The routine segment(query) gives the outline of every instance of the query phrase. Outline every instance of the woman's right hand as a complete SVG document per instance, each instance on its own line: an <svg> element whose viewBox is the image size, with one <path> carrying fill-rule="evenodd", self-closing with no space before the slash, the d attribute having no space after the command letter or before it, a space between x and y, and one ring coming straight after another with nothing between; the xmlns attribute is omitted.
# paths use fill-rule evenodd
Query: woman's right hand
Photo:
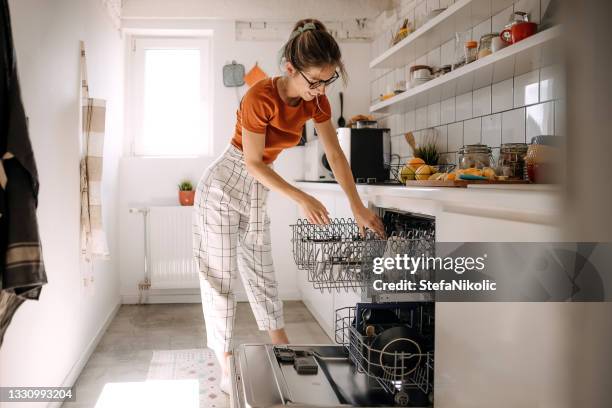
<svg viewBox="0 0 612 408"><path fill-rule="evenodd" d="M310 195L303 193L298 202L301 208L303 214L311 224L329 224L330 222L328 212L324 205L318 200Z"/></svg>

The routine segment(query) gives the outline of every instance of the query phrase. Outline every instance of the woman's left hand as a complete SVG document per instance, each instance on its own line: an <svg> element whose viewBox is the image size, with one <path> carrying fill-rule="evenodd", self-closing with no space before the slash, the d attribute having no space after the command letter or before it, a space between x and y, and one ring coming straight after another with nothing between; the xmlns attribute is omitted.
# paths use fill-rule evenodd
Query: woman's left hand
<svg viewBox="0 0 612 408"><path fill-rule="evenodd" d="M363 237L365 234L365 228L371 229L381 238L385 238L385 231L384 226L380 218L372 211L362 205L361 207L352 210L356 221L359 227L360 233Z"/></svg>

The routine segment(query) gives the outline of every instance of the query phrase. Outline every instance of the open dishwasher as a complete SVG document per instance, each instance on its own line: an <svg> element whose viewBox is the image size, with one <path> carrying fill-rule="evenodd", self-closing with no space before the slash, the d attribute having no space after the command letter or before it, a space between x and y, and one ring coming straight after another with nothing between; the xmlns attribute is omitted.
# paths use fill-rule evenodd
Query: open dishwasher
<svg viewBox="0 0 612 408"><path fill-rule="evenodd" d="M380 210L387 235L387 239L381 239L369 231L362 237L354 220L335 219L328 225L314 225L300 219L293 227L292 241L294 258L299 269L306 272L310 283L322 292L355 290L360 292L362 301L353 306L336 310L335 329L335 340L338 345L297 345L277 346L261 344L240 345L235 351L231 366L233 382L231 401L232 407L249 408L278 407L288 405L303 407L373 407L390 406L433 407L434 388L435 306L432 292L393 293L373 289L374 280L403 281L430 278L434 271L422 270L412 274L404 270L387 267L382 271L374 266L377 259L407 255L411 257L432 256L435 249L435 228L433 218L395 211Z"/></svg>

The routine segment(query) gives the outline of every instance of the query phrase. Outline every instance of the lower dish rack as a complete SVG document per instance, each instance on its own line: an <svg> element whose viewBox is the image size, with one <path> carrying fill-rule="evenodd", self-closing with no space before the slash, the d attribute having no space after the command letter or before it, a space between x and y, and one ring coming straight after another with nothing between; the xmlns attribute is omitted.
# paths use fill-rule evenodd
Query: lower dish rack
<svg viewBox="0 0 612 408"><path fill-rule="evenodd" d="M330 224L322 225L311 224L306 220L300 219L292 226L292 244L294 259L298 268L307 271L307 278L317 290L332 290L365 288L378 276L374 270L374 262L376 258L401 256L405 255L415 257L432 254L434 250L434 230L429 228L405 228L400 231L392 231L386 239L379 238L372 231L366 230L364 236L360 235L358 225L352 219L332 219ZM385 271L389 278L396 280L411 280L415 278L414 272L393 270L392 268ZM429 271L421 270L419 276L423 277Z"/></svg>
<svg viewBox="0 0 612 408"><path fill-rule="evenodd" d="M413 403L416 397L426 403L433 403L434 359L434 305L430 303L412 303L409 309L399 307L387 309L401 317L401 322L367 324L360 319L358 307L347 307L336 310L335 329L335 341L346 348L353 363L359 371L366 374L378 383L379 387L394 395L397 405L404 405L409 398Z"/></svg>

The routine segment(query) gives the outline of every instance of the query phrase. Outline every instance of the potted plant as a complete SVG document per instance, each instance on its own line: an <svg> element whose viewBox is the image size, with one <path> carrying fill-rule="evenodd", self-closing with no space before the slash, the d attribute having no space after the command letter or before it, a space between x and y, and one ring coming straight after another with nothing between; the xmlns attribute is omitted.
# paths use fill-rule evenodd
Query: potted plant
<svg viewBox="0 0 612 408"><path fill-rule="evenodd" d="M179 190L179 201L182 206L193 206L194 202L195 192L193 188L193 184L190 181L186 180L181 182L178 186Z"/></svg>

